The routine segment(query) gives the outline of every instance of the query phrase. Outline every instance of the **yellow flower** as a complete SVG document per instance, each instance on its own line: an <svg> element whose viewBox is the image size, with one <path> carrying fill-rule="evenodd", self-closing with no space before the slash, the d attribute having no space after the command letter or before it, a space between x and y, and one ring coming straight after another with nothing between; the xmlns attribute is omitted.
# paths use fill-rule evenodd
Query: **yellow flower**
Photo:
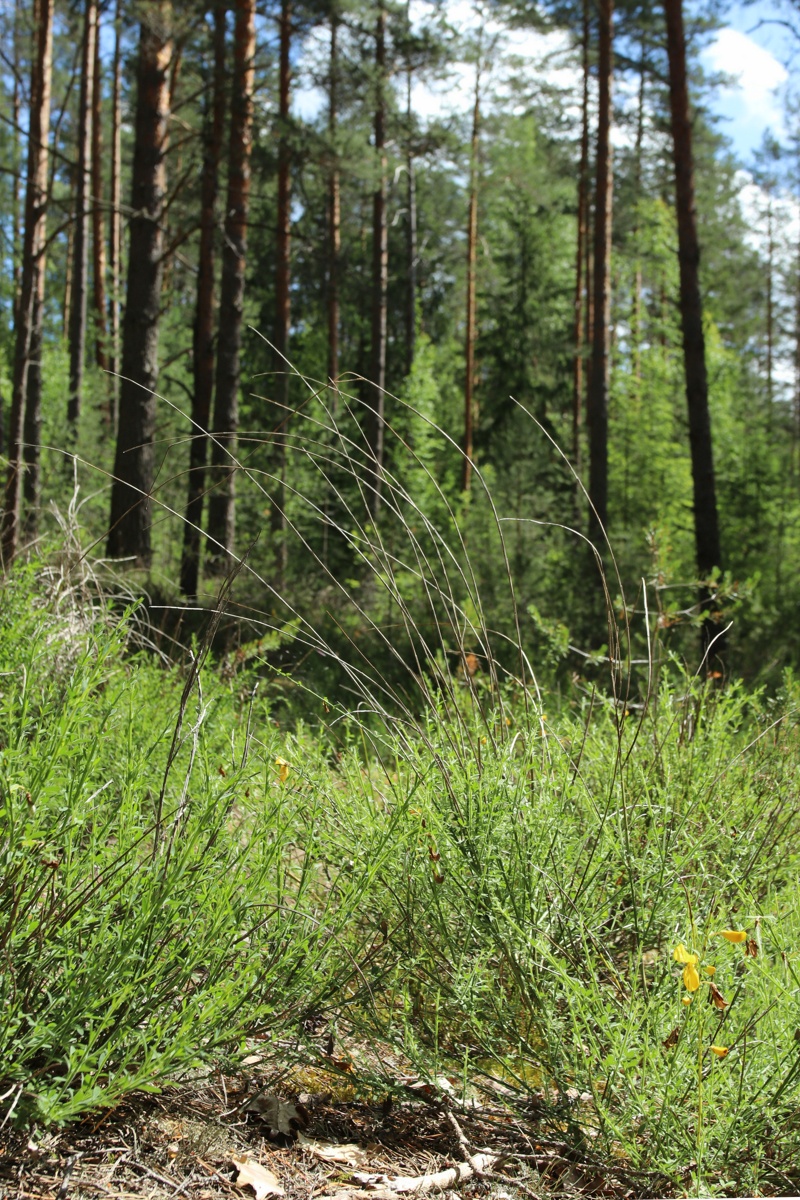
<svg viewBox="0 0 800 1200"><path fill-rule="evenodd" d="M279 756L275 758L275 764L279 769L279 777L281 784L285 783L288 777L290 766L290 764L283 758Z"/></svg>
<svg viewBox="0 0 800 1200"><path fill-rule="evenodd" d="M692 1001L692 996L684 996L682 999L682 1003L685 1007L691 1005Z"/></svg>
<svg viewBox="0 0 800 1200"><path fill-rule="evenodd" d="M717 932L717 936L721 936L731 943L735 944L744 943L747 939L747 932L743 930L722 930Z"/></svg>
<svg viewBox="0 0 800 1200"><path fill-rule="evenodd" d="M715 976L716 971L716 967L712 965L704 967L706 973L711 977Z"/></svg>
<svg viewBox="0 0 800 1200"><path fill-rule="evenodd" d="M694 964L689 963L684 967L683 976L683 982L688 992L692 993L698 990L700 983L700 978L697 970Z"/></svg>
<svg viewBox="0 0 800 1200"><path fill-rule="evenodd" d="M712 1053L719 1058L724 1058L729 1052L729 1047L713 1045L710 1048Z"/></svg>
<svg viewBox="0 0 800 1200"><path fill-rule="evenodd" d="M690 953L686 950L685 945L681 943L674 950L673 955L676 962L693 966L697 965L698 957L696 954Z"/></svg>

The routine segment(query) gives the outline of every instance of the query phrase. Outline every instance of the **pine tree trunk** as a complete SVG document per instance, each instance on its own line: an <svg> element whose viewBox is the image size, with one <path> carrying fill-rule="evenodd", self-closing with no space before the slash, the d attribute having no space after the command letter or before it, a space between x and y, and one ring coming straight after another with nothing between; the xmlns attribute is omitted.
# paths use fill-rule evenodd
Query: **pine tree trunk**
<svg viewBox="0 0 800 1200"><path fill-rule="evenodd" d="M276 417L276 453L275 466L276 484L273 492L271 525L274 539L276 560L276 588L282 590L286 571L288 547L286 535L285 490L286 457L285 441L289 412L289 373L288 358L291 314L290 306L291 238L291 151L289 126L291 77L291 0L281 0L279 27L279 127L276 250L275 389L277 402Z"/></svg>
<svg viewBox="0 0 800 1200"><path fill-rule="evenodd" d="M74 434L79 420L82 397L87 315L87 280L91 182L91 149L95 45L97 33L97 0L86 0L83 40L82 65L78 120L78 157L71 318L69 331L70 367L67 417Z"/></svg>
<svg viewBox="0 0 800 1200"><path fill-rule="evenodd" d="M255 30L255 0L236 0L227 198L219 314L219 329L211 461L214 490L210 492L207 530L209 539L209 569L214 572L226 569L234 549L235 519L235 476L231 456L236 453L240 375L240 355L244 298L252 136Z"/></svg>
<svg viewBox="0 0 800 1200"><path fill-rule="evenodd" d="M416 178L413 139L412 66L409 58L406 67L406 98L407 146L406 164L407 174L407 241L408 281L406 327L406 371L410 374L414 363L416 347L417 309L417 289L418 285L417 272L418 244ZM410 30L410 14L406 20Z"/></svg>
<svg viewBox="0 0 800 1200"><path fill-rule="evenodd" d="M227 0L217 0L214 9L214 72L212 97L204 131L204 151L201 187L200 240L198 260L197 295L194 335L194 389L192 401L192 439L190 443L188 490L181 570L181 590L189 600L197 595L200 566L202 517L208 440L206 432L209 426L214 379L214 271L218 182L225 114L225 68Z"/></svg>
<svg viewBox="0 0 800 1200"><path fill-rule="evenodd" d="M388 265L387 186L387 158L385 146L386 70L386 13L383 0L379 0L376 28L376 102L374 120L374 140L378 182L373 194L373 262L370 379L367 386L367 401L366 440L371 461L369 466L368 501L373 520L377 518L380 507L384 448L384 398L386 379Z"/></svg>
<svg viewBox="0 0 800 1200"><path fill-rule="evenodd" d="M633 309L631 325L633 342L635 395L638 404L641 400L641 384L642 380L641 363L642 319L642 262L640 250L639 207L642 196L642 165L644 129L646 70L645 44L643 40L640 67L637 113L637 126L635 146L635 216L633 234L635 261Z"/></svg>
<svg viewBox="0 0 800 1200"><path fill-rule="evenodd" d="M118 416L120 382L117 377L120 367L120 274L122 254L121 187L121 70L122 0L117 0L115 19L115 37L112 76L111 188L110 202L111 206L109 233L109 260L111 291L109 299L110 333L110 346L109 369L113 376L111 381L112 393L111 431L116 432Z"/></svg>
<svg viewBox="0 0 800 1200"><path fill-rule="evenodd" d="M42 306L46 236L46 210L48 194L48 155L52 62L53 0L35 0L33 14L35 33L35 51L31 75L29 127L21 283L17 326L15 330L15 358L7 453L9 461L0 531L3 563L9 564L18 549L22 507L23 443L27 402L39 406L36 391L31 398L31 367L35 354L34 385L42 376L37 369L41 350Z"/></svg>
<svg viewBox="0 0 800 1200"><path fill-rule="evenodd" d="M71 202L74 197L74 170L68 170L69 179L70 217L67 232L65 255L64 288L62 310L62 337L68 340L71 321L72 303L72 275L74 256L74 236L75 228L74 213Z"/></svg>
<svg viewBox="0 0 800 1200"><path fill-rule="evenodd" d="M589 103L589 13L588 0L583 0L582 33L582 61L583 79L581 125L581 142L578 189L577 238L574 313L574 335L575 347L573 385L572 442L573 466L579 473L581 462L581 445L580 436L582 420L583 395L584 323L583 301L584 297L584 263L588 231Z"/></svg>
<svg viewBox="0 0 800 1200"><path fill-rule="evenodd" d="M475 365L475 348L477 323L476 300L477 239L478 231L478 183L480 139L480 82L481 70L479 61L476 72L471 145L469 204L468 215L466 301L464 416L464 445L462 489L466 494L470 491L474 452L473 443Z"/></svg>
<svg viewBox="0 0 800 1200"><path fill-rule="evenodd" d="M154 477L155 394L158 377L158 346L164 247L162 220L166 191L166 156L169 118L169 74L172 54L171 7L168 0L150 0L142 10L138 63L128 271L123 333L119 421L112 490L108 550L109 557L130 557L145 567L151 563L151 493Z"/></svg>
<svg viewBox="0 0 800 1200"><path fill-rule="evenodd" d="M701 579L700 596L701 610L708 615L703 628L703 639L706 650L715 631L713 593L705 582L715 568L722 568L722 558L716 497L699 272L700 253L697 230L693 171L692 130L686 67L686 49L681 0L664 0L667 29L671 117L675 173L680 279L680 303L691 452L697 570Z"/></svg>
<svg viewBox="0 0 800 1200"><path fill-rule="evenodd" d="M329 133L331 161L329 180L328 275L328 379L335 385L339 375L339 260L341 245L341 219L340 174L337 141L338 103L338 57L337 38L338 16L334 7L331 12L330 30Z"/></svg>
<svg viewBox="0 0 800 1200"><path fill-rule="evenodd" d="M768 230L766 296L766 323L767 357L766 366L767 388L768 423L771 427L772 420L774 393L774 256L775 249L774 240L772 198L769 194L768 199L767 218Z"/></svg>
<svg viewBox="0 0 800 1200"><path fill-rule="evenodd" d="M612 78L613 0L599 0L598 111L595 206L593 292L594 296L591 370L587 402L587 420L589 431L590 472L589 489L590 502L589 535L593 543L600 540L608 518L608 412L610 336L610 271L613 181L611 156Z"/></svg>
<svg viewBox="0 0 800 1200"><path fill-rule="evenodd" d="M91 161L92 203L93 267L95 330L95 364L103 371L107 370L106 337L106 299L105 292L106 258L104 219L103 159L102 134L102 70L100 52L100 29L98 16L98 25L95 39L92 94ZM111 411L107 410L107 423L110 423ZM106 380L107 388L111 382Z"/></svg>
<svg viewBox="0 0 800 1200"><path fill-rule="evenodd" d="M21 0L14 0L13 50L12 95L12 111L13 165L14 173L12 199L13 273L13 324L16 331L22 272L22 248L24 236L22 225L22 160L20 129L21 101L19 79L20 74ZM2 426L2 414L0 414L0 452L2 452L3 435Z"/></svg>

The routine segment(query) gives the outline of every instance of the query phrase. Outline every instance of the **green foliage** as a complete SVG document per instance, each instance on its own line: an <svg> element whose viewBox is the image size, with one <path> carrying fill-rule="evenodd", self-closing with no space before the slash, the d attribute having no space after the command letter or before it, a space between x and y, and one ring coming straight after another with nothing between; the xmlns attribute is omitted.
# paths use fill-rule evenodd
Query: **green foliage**
<svg viewBox="0 0 800 1200"><path fill-rule="evenodd" d="M301 1034L304 1014L357 995L365 929L359 914L367 883L385 856L392 820L350 844L359 867L344 869L340 855L328 863L315 835L324 809L327 845L335 841L337 818L321 756L291 751L296 776L284 786L274 762L277 737L262 705L249 711L235 692L205 671L181 700L182 675L131 651L132 617L116 625L103 605L78 605L63 577L51 586L30 567L5 579L0 627L0 787L1 863L0 1078L19 1121L66 1121L89 1109L114 1103L133 1088L151 1088L225 1052L235 1054L247 1036L276 1039L288 1031Z"/></svg>

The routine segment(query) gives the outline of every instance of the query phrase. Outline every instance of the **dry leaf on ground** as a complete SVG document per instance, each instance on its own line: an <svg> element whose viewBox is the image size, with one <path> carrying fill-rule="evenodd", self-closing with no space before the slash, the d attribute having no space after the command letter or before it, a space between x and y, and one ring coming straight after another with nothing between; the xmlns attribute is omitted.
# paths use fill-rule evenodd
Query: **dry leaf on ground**
<svg viewBox="0 0 800 1200"><path fill-rule="evenodd" d="M276 1176L269 1169L258 1163L247 1159L238 1159L233 1156L232 1161L238 1172L236 1183L238 1187L243 1188L250 1186L253 1190L257 1200L264 1200L271 1196L284 1196L285 1192Z"/></svg>
<svg viewBox="0 0 800 1200"><path fill-rule="evenodd" d="M344 1164L354 1168L363 1166L367 1159L367 1152L355 1143L340 1144L315 1140L299 1135L298 1144L308 1150L318 1158L324 1161Z"/></svg>
<svg viewBox="0 0 800 1200"><path fill-rule="evenodd" d="M256 1113L271 1129L296 1139L299 1130L307 1128L309 1123L308 1113L301 1105L286 1101L271 1093L262 1093L253 1097L245 1107L245 1111Z"/></svg>

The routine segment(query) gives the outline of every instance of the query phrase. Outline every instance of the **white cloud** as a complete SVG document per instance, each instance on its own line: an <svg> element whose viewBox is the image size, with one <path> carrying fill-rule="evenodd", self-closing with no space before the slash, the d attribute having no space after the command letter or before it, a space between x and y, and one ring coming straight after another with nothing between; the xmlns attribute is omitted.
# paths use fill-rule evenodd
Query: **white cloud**
<svg viewBox="0 0 800 1200"><path fill-rule="evenodd" d="M719 88L714 108L726 121L727 129L739 153L746 155L758 146L765 130L770 128L779 136L783 129L783 113L777 92L787 80L788 72L784 66L770 51L759 45L748 35L732 28L723 28L703 54L707 67L734 77L735 82Z"/></svg>

